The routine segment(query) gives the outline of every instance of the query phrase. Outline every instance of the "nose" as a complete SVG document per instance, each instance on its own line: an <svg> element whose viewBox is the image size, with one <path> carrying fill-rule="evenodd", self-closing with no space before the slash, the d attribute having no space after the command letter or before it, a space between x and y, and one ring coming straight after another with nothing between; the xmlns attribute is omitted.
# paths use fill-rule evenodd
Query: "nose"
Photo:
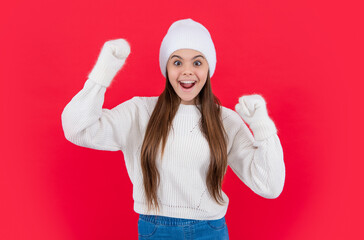
<svg viewBox="0 0 364 240"><path fill-rule="evenodd" d="M188 76L193 75L193 73L189 71L185 71L183 74L183 75Z"/></svg>
<svg viewBox="0 0 364 240"><path fill-rule="evenodd" d="M183 71L183 75L193 75L193 73L189 66L186 66Z"/></svg>

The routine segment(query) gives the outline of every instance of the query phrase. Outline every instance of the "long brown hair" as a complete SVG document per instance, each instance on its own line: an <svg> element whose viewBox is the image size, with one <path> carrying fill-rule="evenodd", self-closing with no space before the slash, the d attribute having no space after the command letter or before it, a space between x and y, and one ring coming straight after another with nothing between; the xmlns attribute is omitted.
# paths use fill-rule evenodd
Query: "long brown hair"
<svg viewBox="0 0 364 240"><path fill-rule="evenodd" d="M157 195L157 191L160 181L160 176L156 164L156 157L162 140L161 156L163 157L164 149L173 119L178 109L181 100L174 90L169 81L167 72L165 88L158 100L148 123L141 151L141 166L143 174L143 178L144 188L147 200L148 213L153 204L156 209L160 210ZM218 98L212 92L210 78L210 74L208 73L206 82L197 97L201 108L197 107L197 101L194 103L201 113L200 129L209 144L211 154L209 168L207 173L206 184L209 192L216 202L220 205L225 202L221 194L222 183L227 167L227 135L222 123L221 112L221 104Z"/></svg>

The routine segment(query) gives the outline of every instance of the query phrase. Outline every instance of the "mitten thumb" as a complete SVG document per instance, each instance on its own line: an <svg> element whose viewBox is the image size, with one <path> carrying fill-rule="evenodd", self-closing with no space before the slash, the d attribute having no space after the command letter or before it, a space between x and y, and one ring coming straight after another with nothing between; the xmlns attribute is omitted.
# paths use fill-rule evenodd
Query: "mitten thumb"
<svg viewBox="0 0 364 240"><path fill-rule="evenodd" d="M125 39L116 39L114 40L110 40L104 43L96 63L94 67L90 73L88 77L93 81L103 86L108 87L115 76L125 63L126 59L130 53L130 47L128 43Z"/></svg>

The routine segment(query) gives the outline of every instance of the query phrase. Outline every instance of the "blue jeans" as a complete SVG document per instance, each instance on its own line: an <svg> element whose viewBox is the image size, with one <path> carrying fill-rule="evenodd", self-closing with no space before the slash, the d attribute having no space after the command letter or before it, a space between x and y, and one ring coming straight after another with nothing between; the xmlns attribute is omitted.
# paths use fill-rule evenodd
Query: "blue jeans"
<svg viewBox="0 0 364 240"><path fill-rule="evenodd" d="M229 240L228 229L225 221L225 217L215 220L198 220L168 217L164 216L150 215L139 214L138 227L138 240L160 240L164 239L183 240Z"/></svg>

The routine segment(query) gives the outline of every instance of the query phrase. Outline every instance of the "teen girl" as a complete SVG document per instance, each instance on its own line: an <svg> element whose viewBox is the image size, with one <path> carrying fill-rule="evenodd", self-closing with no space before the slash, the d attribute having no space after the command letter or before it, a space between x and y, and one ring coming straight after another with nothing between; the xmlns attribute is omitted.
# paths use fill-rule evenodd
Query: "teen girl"
<svg viewBox="0 0 364 240"><path fill-rule="evenodd" d="M227 195L221 190L222 182L228 166L255 193L265 198L277 198L282 192L285 179L285 167L283 159L283 152L274 122L268 115L265 100L257 94L240 97L234 111L222 106L216 96L212 92L210 79L214 74L216 62L216 54L214 45L208 30L201 24L189 18L174 22L170 27L161 44L159 60L161 71L166 80L164 90L159 97L134 97L111 109L102 108L106 90L130 53L129 43L123 39L109 40L103 46L97 61L82 89L67 105L62 114L62 125L66 139L79 146L100 150L119 151L123 152L128 174L133 184L134 211L139 214L138 227L139 239L229 239L225 218L229 201ZM250 126L253 136L245 123Z"/></svg>

